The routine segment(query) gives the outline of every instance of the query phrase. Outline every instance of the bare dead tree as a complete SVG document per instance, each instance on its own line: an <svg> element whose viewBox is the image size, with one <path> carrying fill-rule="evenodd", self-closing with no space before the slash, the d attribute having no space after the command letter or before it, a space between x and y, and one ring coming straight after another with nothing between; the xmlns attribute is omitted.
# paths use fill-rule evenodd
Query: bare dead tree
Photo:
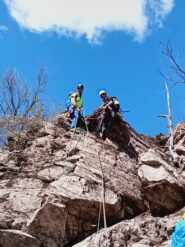
<svg viewBox="0 0 185 247"><path fill-rule="evenodd" d="M44 90L44 88L47 82L47 78L45 69L41 68L39 72L37 81L36 85L29 85L22 80L21 79L18 75L18 73L14 70L10 70L6 72L2 79L2 84L0 90L0 99L1 97L0 106L0 112L1 116L13 116L11 117L20 116L25 116L32 115L34 111L34 110L38 110L38 103L42 101L41 100L40 97Z"/></svg>
<svg viewBox="0 0 185 247"><path fill-rule="evenodd" d="M157 68L157 70L162 77L167 81L177 83L185 83L185 68L183 68L182 64L179 63L177 58L176 57L174 50L170 41L169 41L165 43L166 44L161 43L161 50L162 54L164 54L167 59L167 66L169 70L169 74L166 75L165 73L160 70L162 69ZM172 75L169 75L170 74Z"/></svg>
<svg viewBox="0 0 185 247"><path fill-rule="evenodd" d="M174 145L174 136L173 121L171 108L170 95L169 89L167 83L165 83L166 93L167 98L167 102L168 114L166 115L159 115L159 117L161 117L166 118L168 122L169 138L168 143L169 151L172 157L172 159L175 165L180 165L178 164L179 162L179 158L177 153L176 152Z"/></svg>
<svg viewBox="0 0 185 247"><path fill-rule="evenodd" d="M30 99L28 96L30 94L29 90L26 90L24 96L24 102L26 107L25 109L24 116L27 116L29 113L34 112L34 108L40 101L40 108L41 106L41 101L40 96L44 91L45 86L47 82L47 74L45 69L43 68L41 68L38 75L36 88L33 89L33 94Z"/></svg>
<svg viewBox="0 0 185 247"><path fill-rule="evenodd" d="M20 103L21 101L20 90L17 90L17 85L16 87L17 81L17 74L15 71L11 70L12 71L7 71L7 72L3 78L3 80L1 90L1 94L0 111L1 115L7 115L16 116L20 107L21 103Z"/></svg>
<svg viewBox="0 0 185 247"><path fill-rule="evenodd" d="M170 94L169 89L167 83L171 83L173 85L180 84L178 83L184 84L185 82L185 69L182 64L183 63L179 61L179 56L177 56L177 54L174 50L172 45L170 41L169 41L165 43L161 43L161 51L164 56L165 56L167 60L166 69L164 69L168 72L164 73L160 68L156 69L166 82L165 86L166 88L167 101L168 109L168 115L160 115L160 117L164 117L167 118L168 123L169 135L169 143L168 141L169 148L172 158L174 162L175 163L179 165L180 163L179 157L174 146L174 134L172 116L170 100Z"/></svg>
<svg viewBox="0 0 185 247"><path fill-rule="evenodd" d="M47 74L45 69L41 68L39 71L36 83L32 85L28 84L22 79L21 79L16 70L10 70L5 73L1 80L0 95L0 138L1 144L6 141L7 136L13 133L18 133L24 130L29 127L32 122L36 120L43 120L45 116L45 113L43 108L43 104L41 98L42 93L44 92L47 81Z"/></svg>
<svg viewBox="0 0 185 247"><path fill-rule="evenodd" d="M170 96L169 89L167 83L165 83L167 99L168 113L167 118L168 122L169 136L169 150L174 162L174 163L178 163L178 156L175 150L174 145L174 132L173 125L172 114L171 107Z"/></svg>

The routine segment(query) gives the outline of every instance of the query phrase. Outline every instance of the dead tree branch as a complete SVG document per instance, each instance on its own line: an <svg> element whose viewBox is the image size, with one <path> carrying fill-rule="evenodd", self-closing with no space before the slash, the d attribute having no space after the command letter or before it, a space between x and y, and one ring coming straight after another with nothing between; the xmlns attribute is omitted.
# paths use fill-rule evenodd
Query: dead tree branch
<svg viewBox="0 0 185 247"><path fill-rule="evenodd" d="M165 44L161 44L162 48L162 54L163 54L167 57L168 61L167 66L170 71L170 74L172 74L172 76L168 74L169 75L164 74L158 67L157 69L158 73L167 81L173 82L176 83L185 83L185 68L182 67L177 60L177 59L175 56L174 51L172 45L170 41L169 41Z"/></svg>
<svg viewBox="0 0 185 247"><path fill-rule="evenodd" d="M168 89L167 83L165 83L167 99L168 113L167 118L168 122L169 138L169 150L171 155L174 162L174 163L178 163L178 156L174 148L174 134L173 125L172 114L170 101L170 97L169 88Z"/></svg>
<svg viewBox="0 0 185 247"><path fill-rule="evenodd" d="M31 85L23 81L15 70L11 70L7 71L3 77L0 82L0 142L0 146L4 141L8 135L15 133L19 133L28 128L33 119L38 119L38 121L42 121L47 114L44 112L43 105L41 98L41 94L44 92L47 81L47 74L45 68L40 68L38 75L36 84Z"/></svg>

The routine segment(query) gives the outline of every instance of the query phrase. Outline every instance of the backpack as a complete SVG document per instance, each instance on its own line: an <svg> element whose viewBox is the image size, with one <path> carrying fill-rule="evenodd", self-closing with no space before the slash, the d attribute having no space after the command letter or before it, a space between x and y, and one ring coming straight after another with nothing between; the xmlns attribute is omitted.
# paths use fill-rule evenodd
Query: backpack
<svg viewBox="0 0 185 247"><path fill-rule="evenodd" d="M184 247L185 245L185 220L180 220L177 224L175 228L175 230L172 235L171 242L171 247Z"/></svg>
<svg viewBox="0 0 185 247"><path fill-rule="evenodd" d="M69 93L65 101L65 105L64 103L65 107L65 112L69 112L71 105L71 96L73 93L74 92L69 92Z"/></svg>
<svg viewBox="0 0 185 247"><path fill-rule="evenodd" d="M112 97L112 98L114 105L114 109L117 111L121 110L120 109L120 103L116 97Z"/></svg>

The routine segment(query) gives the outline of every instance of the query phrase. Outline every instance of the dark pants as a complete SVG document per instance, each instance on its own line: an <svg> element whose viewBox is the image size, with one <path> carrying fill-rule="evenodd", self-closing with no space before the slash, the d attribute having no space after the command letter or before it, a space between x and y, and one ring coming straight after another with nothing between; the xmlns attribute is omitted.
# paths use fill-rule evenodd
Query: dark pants
<svg viewBox="0 0 185 247"><path fill-rule="evenodd" d="M97 128L97 132L100 136L101 134L102 139L104 140L106 139L107 131L107 130L110 125L112 119L112 115L110 110L107 109L102 111L100 116L99 119Z"/></svg>

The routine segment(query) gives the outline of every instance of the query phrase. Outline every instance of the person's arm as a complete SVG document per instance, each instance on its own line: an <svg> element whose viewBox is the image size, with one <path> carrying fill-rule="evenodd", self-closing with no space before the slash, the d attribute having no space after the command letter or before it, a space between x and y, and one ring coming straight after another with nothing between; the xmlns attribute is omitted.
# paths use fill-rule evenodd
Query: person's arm
<svg viewBox="0 0 185 247"><path fill-rule="evenodd" d="M104 109L108 108L111 109L109 108L113 109L111 107L113 104L114 103L113 100L111 100L106 104L104 105Z"/></svg>
<svg viewBox="0 0 185 247"><path fill-rule="evenodd" d="M105 105L107 107L112 105L113 103L112 99L110 102L109 100L109 103Z"/></svg>

